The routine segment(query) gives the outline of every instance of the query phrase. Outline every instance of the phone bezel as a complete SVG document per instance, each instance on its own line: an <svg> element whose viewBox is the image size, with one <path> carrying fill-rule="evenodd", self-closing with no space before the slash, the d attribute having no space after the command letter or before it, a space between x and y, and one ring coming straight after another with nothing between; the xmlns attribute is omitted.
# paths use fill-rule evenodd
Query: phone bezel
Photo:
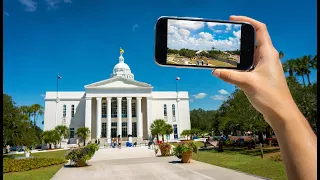
<svg viewBox="0 0 320 180"><path fill-rule="evenodd" d="M163 66L171 67L192 68L201 68L208 69L219 68L230 69L245 70L249 70L252 68L254 59L255 30L253 26L249 23L245 22L230 21L222 20L216 20L201 18L193 18L179 17L161 16L157 21L155 28L155 61L158 65ZM241 32L240 55L240 64L238 63L237 67L220 67L200 66L194 65L172 64L166 64L167 58L167 31L168 19L199 21L211 22L226 23L241 24Z"/></svg>

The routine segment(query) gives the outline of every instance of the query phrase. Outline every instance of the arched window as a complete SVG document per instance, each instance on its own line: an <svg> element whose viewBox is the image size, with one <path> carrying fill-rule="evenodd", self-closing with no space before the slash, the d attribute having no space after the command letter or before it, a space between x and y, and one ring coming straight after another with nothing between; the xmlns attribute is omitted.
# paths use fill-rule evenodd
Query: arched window
<svg viewBox="0 0 320 180"><path fill-rule="evenodd" d="M66 105L63 105L63 117L66 117Z"/></svg>
<svg viewBox="0 0 320 180"><path fill-rule="evenodd" d="M172 115L175 116L175 104L172 104Z"/></svg>
<svg viewBox="0 0 320 180"><path fill-rule="evenodd" d="M71 108L71 116L74 117L74 105L72 105Z"/></svg>
<svg viewBox="0 0 320 180"><path fill-rule="evenodd" d="M127 101L126 97L123 97L122 100L122 104L121 102L122 108L122 117L127 117ZM125 137L124 135L123 137Z"/></svg>
<svg viewBox="0 0 320 180"><path fill-rule="evenodd" d="M167 106L168 105L164 104L164 115L166 118L167 114Z"/></svg>

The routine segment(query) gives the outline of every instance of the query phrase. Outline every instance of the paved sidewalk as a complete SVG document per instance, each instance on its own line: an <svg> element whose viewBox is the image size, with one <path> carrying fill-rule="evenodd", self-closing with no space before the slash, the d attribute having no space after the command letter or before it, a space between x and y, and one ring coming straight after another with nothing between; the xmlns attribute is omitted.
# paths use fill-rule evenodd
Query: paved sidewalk
<svg viewBox="0 0 320 180"><path fill-rule="evenodd" d="M192 160L192 162L187 164L180 163L178 158L173 156L169 157L156 157L153 150L150 150L146 147L138 147L134 148L112 149L99 149L94 156L89 162L90 166L78 168L62 167L52 179L55 180L71 180L75 179L80 180L85 179L96 180L94 179L131 180L164 180L162 179L171 180L186 180L184 179L196 180L256 180L261 178L249 175L232 170Z"/></svg>

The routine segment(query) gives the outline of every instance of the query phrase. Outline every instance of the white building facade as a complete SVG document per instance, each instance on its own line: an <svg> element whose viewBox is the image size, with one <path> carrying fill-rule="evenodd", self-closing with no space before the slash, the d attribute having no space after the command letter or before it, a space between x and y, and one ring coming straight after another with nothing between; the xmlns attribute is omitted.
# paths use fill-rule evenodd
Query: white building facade
<svg viewBox="0 0 320 180"><path fill-rule="evenodd" d="M75 132L79 127L88 127L91 131L89 139L93 141L97 140L111 142L111 139L120 135L125 140L147 140L151 135L150 126L155 119L164 119L168 124L172 124L174 131L169 137L169 139L178 139L182 131L186 129L190 129L190 122L189 99L188 92L164 91L152 91L153 87L149 84L134 80L134 75L127 64L125 62L121 51L118 63L114 68L110 78L84 86L85 92L46 92L45 101L44 124L44 130L51 130L60 125L65 125L70 128L70 139L68 139L68 144L74 144L78 142ZM128 135L132 135L132 138L127 139Z"/></svg>

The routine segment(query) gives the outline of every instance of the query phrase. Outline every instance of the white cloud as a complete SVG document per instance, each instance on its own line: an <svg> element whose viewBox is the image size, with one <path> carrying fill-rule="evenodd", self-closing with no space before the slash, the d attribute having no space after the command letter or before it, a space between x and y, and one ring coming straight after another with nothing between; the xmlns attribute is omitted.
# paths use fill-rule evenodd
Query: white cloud
<svg viewBox="0 0 320 180"><path fill-rule="evenodd" d="M37 2L33 0L19 0L20 3L25 6L25 11L32 12L36 11L37 7Z"/></svg>
<svg viewBox="0 0 320 180"><path fill-rule="evenodd" d="M226 31L230 31L232 27L232 24L226 24L227 28L226 26Z"/></svg>
<svg viewBox="0 0 320 180"><path fill-rule="evenodd" d="M182 28L178 30L179 35L184 36L189 36L190 35L190 31L189 31L185 29Z"/></svg>
<svg viewBox="0 0 320 180"><path fill-rule="evenodd" d="M224 31L220 30L213 30L217 33L222 33Z"/></svg>
<svg viewBox="0 0 320 180"><path fill-rule="evenodd" d="M43 94L39 95L44 98L45 98L45 95Z"/></svg>
<svg viewBox="0 0 320 180"><path fill-rule="evenodd" d="M132 31L135 32L135 30L139 27L138 24L134 24L132 28Z"/></svg>
<svg viewBox="0 0 320 180"><path fill-rule="evenodd" d="M197 30L204 27L205 23L200 21L195 21L179 20L168 20L168 25L171 26L175 26L179 28L182 28L190 30Z"/></svg>
<svg viewBox="0 0 320 180"><path fill-rule="evenodd" d="M59 2L60 4L60 0L45 0L46 4L47 2L48 8L49 9L57 9L58 7Z"/></svg>
<svg viewBox="0 0 320 180"><path fill-rule="evenodd" d="M233 31L233 34L235 37L240 39L241 35L241 30L237 31Z"/></svg>
<svg viewBox="0 0 320 180"><path fill-rule="evenodd" d="M222 89L218 91L220 94L225 95L229 93L226 91L226 90Z"/></svg>
<svg viewBox="0 0 320 180"><path fill-rule="evenodd" d="M9 13L8 13L4 11L4 13L6 16L10 16Z"/></svg>
<svg viewBox="0 0 320 180"><path fill-rule="evenodd" d="M194 102L194 100L193 99L189 99L190 102Z"/></svg>
<svg viewBox="0 0 320 180"><path fill-rule="evenodd" d="M227 96L223 95L215 95L210 97L214 100L218 100L223 101L227 99Z"/></svg>
<svg viewBox="0 0 320 180"><path fill-rule="evenodd" d="M205 93L199 93L192 96L196 97L194 98L197 99L204 99L202 98L206 97L207 94Z"/></svg>
<svg viewBox="0 0 320 180"><path fill-rule="evenodd" d="M200 32L199 35L199 37L205 40L209 41L213 40L213 37L210 33L206 32Z"/></svg>
<svg viewBox="0 0 320 180"><path fill-rule="evenodd" d="M65 3L72 3L72 0L64 0Z"/></svg>

